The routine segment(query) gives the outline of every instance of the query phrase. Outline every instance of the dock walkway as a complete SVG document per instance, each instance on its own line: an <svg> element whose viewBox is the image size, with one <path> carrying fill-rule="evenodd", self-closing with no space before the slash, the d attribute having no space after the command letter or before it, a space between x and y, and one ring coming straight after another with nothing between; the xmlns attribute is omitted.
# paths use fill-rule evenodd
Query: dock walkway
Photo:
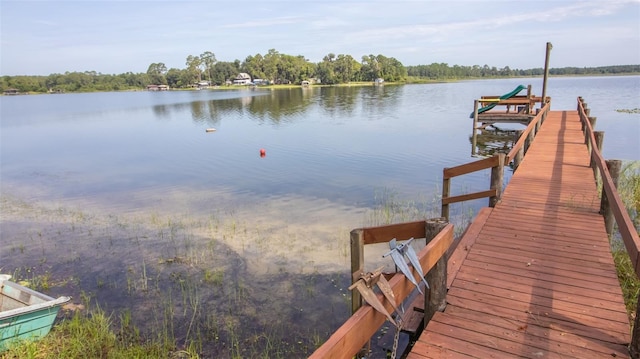
<svg viewBox="0 0 640 359"><path fill-rule="evenodd" d="M577 111L550 111L527 154L508 184L499 203L473 224L458 248L463 257L458 262L446 296L447 305L444 312L436 312L407 357L412 359L427 358L499 358L516 357L539 358L611 358L629 357L630 326L608 241L603 218L599 213L600 203Z"/></svg>

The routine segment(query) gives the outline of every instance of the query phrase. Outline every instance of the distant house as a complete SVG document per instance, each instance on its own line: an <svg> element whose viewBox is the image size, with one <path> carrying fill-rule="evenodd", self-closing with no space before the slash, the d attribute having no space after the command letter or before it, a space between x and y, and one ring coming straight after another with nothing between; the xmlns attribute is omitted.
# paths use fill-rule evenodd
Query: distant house
<svg viewBox="0 0 640 359"><path fill-rule="evenodd" d="M384 84L384 79L382 78L376 78L374 82L376 85L380 85Z"/></svg>
<svg viewBox="0 0 640 359"><path fill-rule="evenodd" d="M208 81L198 81L200 82L196 83L196 87L200 89L204 88L208 88L210 86L210 82Z"/></svg>
<svg viewBox="0 0 640 359"><path fill-rule="evenodd" d="M304 80L301 82L301 86L304 87L308 87L310 85L310 81Z"/></svg>
<svg viewBox="0 0 640 359"><path fill-rule="evenodd" d="M233 81L233 84L236 85L247 85L251 83L252 83L250 75L246 73L239 73Z"/></svg>
<svg viewBox="0 0 640 359"><path fill-rule="evenodd" d="M19 93L19 91L17 89L13 88L9 88L4 91L4 95L18 95Z"/></svg>
<svg viewBox="0 0 640 359"><path fill-rule="evenodd" d="M169 86L167 85L157 85L153 84L151 85L147 85L147 90L150 91L165 91L169 90Z"/></svg>

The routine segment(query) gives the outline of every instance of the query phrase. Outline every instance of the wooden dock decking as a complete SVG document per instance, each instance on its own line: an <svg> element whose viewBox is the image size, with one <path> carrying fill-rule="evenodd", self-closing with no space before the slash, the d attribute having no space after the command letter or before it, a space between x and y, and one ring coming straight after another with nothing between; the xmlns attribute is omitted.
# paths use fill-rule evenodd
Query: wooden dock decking
<svg viewBox="0 0 640 359"><path fill-rule="evenodd" d="M602 358L629 357L630 326L608 241L603 218L599 213L600 203L577 111L552 111L548 115L523 161L515 172L497 205L478 217L457 249L456 273L450 280L445 312L436 312L407 358L494 358L517 357L540 358Z"/></svg>

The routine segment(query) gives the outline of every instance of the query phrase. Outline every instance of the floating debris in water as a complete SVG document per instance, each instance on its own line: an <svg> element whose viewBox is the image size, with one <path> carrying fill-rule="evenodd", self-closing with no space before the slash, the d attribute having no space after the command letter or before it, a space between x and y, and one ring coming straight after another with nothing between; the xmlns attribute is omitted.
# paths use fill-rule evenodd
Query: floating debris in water
<svg viewBox="0 0 640 359"><path fill-rule="evenodd" d="M632 109L618 109L614 110L617 112L624 113L636 114L640 114L640 108L636 108Z"/></svg>

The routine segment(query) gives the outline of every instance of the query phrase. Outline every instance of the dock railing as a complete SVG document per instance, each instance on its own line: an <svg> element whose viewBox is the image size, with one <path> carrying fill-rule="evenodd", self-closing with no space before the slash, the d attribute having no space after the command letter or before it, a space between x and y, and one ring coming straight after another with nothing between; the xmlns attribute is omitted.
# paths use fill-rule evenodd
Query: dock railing
<svg viewBox="0 0 640 359"><path fill-rule="evenodd" d="M630 217L617 191L617 179L620 166L618 161L606 161L601 153L603 133L594 131L593 127L596 121L596 117L590 117L590 112L583 99L578 97L578 111L585 136L585 142L591 154L591 166L594 170L595 178L600 177L602 182L601 209L600 213L604 216L606 229L610 237L613 233L613 221L617 224L619 232L634 269L636 276L640 277L640 241L637 230ZM640 357L640 315L636 314L633 327L630 347L631 357L636 358ZM636 313L640 306L640 297L636 307Z"/></svg>
<svg viewBox="0 0 640 359"><path fill-rule="evenodd" d="M355 268L354 274L364 270L364 244L388 242L392 238L402 239L415 238L427 238L428 243L417 255L426 278L436 271L438 280L429 280L431 288L431 297L424 300L431 303L435 300L439 300L433 291L439 291L443 300L446 293L446 258L445 254L453 242L453 225L440 222L431 224L427 221L414 222L375 227L356 229L351 232L352 250L352 269ZM380 327L387 319L385 315L377 311L371 305L360 305L361 301L359 293L352 291L354 314L319 348L309 358L352 358L361 351ZM406 276L398 273L389 279L389 283L397 303L393 303L396 307L401 303L414 291L415 287ZM385 300L383 294L377 293L378 299L390 313L394 312L391 303ZM429 233L434 228L440 228L432 237ZM414 277L419 278L418 272L411 266ZM427 320L428 303L425 303L425 320Z"/></svg>
<svg viewBox="0 0 640 359"><path fill-rule="evenodd" d="M550 107L550 101L547 101L528 125L519 135L519 139L508 154L498 153L492 157L449 168L444 168L443 173L442 198L441 216L449 220L449 204L488 197L489 197L489 207L494 207L501 197L503 184L504 172L504 166L513 161L514 172L518 167L541 125L545 119ZM451 196L451 179L462 175L487 169L491 168L491 177L489 190L461 195Z"/></svg>

